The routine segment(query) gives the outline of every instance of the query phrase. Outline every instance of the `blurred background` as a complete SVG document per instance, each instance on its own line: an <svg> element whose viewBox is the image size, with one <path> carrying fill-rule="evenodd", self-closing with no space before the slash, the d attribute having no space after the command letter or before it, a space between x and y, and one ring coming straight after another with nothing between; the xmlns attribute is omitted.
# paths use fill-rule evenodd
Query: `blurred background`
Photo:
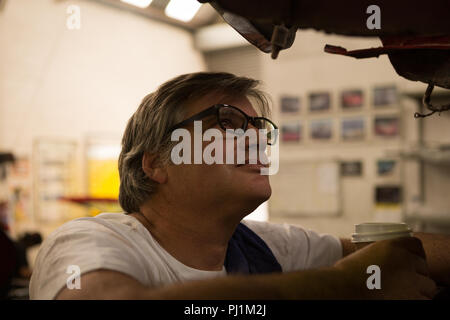
<svg viewBox="0 0 450 320"><path fill-rule="evenodd" d="M421 99L427 85L410 81L398 76L386 56L361 60L324 53L325 44L340 45L350 50L381 46L380 39L336 36L310 30L298 31L294 45L274 60L251 45L228 25L208 4L200 5L196 0L78 0L0 0L0 220L2 231L19 244L25 267L18 272L18 278L28 278L41 241L58 226L74 218L95 215L101 212L122 212L117 202L119 183L117 164L121 136L128 120L137 108L142 98L166 80L183 73L202 71L225 71L261 80L265 91L272 97L273 119L281 129L279 173L270 177L274 195L249 218L300 225L309 229L342 237L350 237L355 224L369 221L406 222L416 231L450 233L450 198L447 194L450 183L450 112L416 120L413 113L421 110ZM432 100L437 103L449 100L449 91L435 89ZM19 283L15 295L27 295Z"/></svg>

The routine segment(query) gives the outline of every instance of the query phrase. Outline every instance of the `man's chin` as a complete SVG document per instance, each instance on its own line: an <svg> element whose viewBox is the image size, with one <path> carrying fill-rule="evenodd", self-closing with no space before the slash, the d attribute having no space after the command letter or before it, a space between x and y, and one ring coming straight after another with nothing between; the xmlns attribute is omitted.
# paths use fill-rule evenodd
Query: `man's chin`
<svg viewBox="0 0 450 320"><path fill-rule="evenodd" d="M270 198L272 192L268 175L261 175L256 169L250 168L237 168L237 172L235 171L233 175L233 181L232 183L235 196L235 200L243 203L248 204L249 209L253 208L253 210L257 208L260 204L266 201Z"/></svg>
<svg viewBox="0 0 450 320"><path fill-rule="evenodd" d="M248 209L250 214L252 212L271 197L271 190L270 185L268 188L263 190L254 188L255 189L250 190L244 195L245 199L244 202L248 203Z"/></svg>
<svg viewBox="0 0 450 320"><path fill-rule="evenodd" d="M245 194L253 198L259 199L263 202L270 198L272 192L268 176L266 175L255 174L250 177L246 177L239 181L238 182L240 186L243 190Z"/></svg>

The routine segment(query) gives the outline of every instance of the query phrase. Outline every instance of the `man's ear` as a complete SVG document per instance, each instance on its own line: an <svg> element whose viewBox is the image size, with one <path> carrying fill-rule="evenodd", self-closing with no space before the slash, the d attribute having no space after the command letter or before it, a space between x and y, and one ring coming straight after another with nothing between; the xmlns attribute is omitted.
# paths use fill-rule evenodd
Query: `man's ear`
<svg viewBox="0 0 450 320"><path fill-rule="evenodd" d="M166 183L167 179L167 172L163 166L161 164L157 156L155 155L151 155L145 152L142 158L142 168L148 178L160 184L162 184Z"/></svg>

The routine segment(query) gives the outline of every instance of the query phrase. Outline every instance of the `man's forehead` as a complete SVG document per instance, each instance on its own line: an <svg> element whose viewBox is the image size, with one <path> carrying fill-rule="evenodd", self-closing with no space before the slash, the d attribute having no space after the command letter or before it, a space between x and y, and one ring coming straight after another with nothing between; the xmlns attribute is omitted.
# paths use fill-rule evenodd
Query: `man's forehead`
<svg viewBox="0 0 450 320"><path fill-rule="evenodd" d="M240 109L250 116L257 116L257 112L256 112L248 98L244 96L236 97L228 95L211 94L194 100L187 104L187 111L185 115L185 119L192 116L216 104L226 104L234 106Z"/></svg>

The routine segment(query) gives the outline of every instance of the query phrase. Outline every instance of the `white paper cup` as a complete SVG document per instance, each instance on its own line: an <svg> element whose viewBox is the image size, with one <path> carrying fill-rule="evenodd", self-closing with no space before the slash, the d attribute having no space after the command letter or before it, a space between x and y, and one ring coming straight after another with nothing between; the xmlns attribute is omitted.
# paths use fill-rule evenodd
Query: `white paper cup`
<svg viewBox="0 0 450 320"><path fill-rule="evenodd" d="M352 242L356 244L358 248L362 247L373 242L382 240L393 239L403 237L413 237L413 231L409 228L407 224L403 223L363 223L355 225L355 233L352 234Z"/></svg>

